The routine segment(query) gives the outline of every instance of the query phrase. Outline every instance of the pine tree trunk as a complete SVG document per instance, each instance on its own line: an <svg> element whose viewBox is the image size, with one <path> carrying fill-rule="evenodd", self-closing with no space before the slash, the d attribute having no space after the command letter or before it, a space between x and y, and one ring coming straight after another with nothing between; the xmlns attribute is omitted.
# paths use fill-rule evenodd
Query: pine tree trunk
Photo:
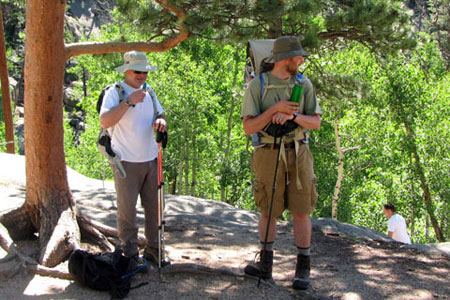
<svg viewBox="0 0 450 300"><path fill-rule="evenodd" d="M56 265L79 243L79 231L76 221L75 207L68 184L63 141L63 108L62 95L63 79L65 64L65 54L63 34L65 6L65 1L28 0L26 7L25 76L25 123L26 189L26 197L25 208L34 226L39 232L41 248L41 264L52 267Z"/></svg>
<svg viewBox="0 0 450 300"><path fill-rule="evenodd" d="M338 176L336 182L334 193L332 201L332 217L333 219L337 219L338 209L338 203L341 186L344 175L344 154L341 147L341 142L339 128L338 120L336 119L334 123L335 129L336 146L338 154L339 163L338 164Z"/></svg>

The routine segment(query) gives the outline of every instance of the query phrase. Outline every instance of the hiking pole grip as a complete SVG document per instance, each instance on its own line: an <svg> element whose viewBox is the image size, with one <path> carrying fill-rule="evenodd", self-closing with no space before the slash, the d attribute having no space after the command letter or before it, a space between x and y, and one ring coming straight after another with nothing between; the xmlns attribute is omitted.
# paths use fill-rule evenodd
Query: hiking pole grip
<svg viewBox="0 0 450 300"><path fill-rule="evenodd" d="M168 139L168 136L167 131L161 132L163 131L157 131L157 135L156 142L162 144L162 148L166 148L167 143Z"/></svg>

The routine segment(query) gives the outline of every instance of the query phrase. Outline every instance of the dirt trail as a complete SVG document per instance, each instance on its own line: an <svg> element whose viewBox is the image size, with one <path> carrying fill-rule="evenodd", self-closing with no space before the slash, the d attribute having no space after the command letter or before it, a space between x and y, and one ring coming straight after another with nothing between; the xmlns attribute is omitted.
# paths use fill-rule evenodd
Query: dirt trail
<svg viewBox="0 0 450 300"><path fill-rule="evenodd" d="M449 299L450 291L448 276L450 265L449 258L432 247L439 254L431 254L393 242L384 235L364 228L327 219L314 220L312 243L312 258L311 287L305 291L295 291L290 287L295 265L295 248L293 240L291 223L280 223L275 244L274 282L257 287L257 280L240 276L231 276L214 273L207 274L196 271L167 273L159 277L156 268L148 274L138 274L133 280L133 285L148 280L148 285L130 291L128 299L293 299ZM258 250L257 231L256 225L258 214L234 208L224 203L184 196L167 196L166 229L166 247L175 269L178 264L190 264L242 274L246 263L252 259ZM0 276L0 299L109 299L108 293L89 290L72 281L57 279L24 273L20 273L12 277ZM114 191L110 182L103 187L101 181L91 180L70 171L69 181L79 208L86 216L111 226L115 226L115 212ZM0 213L19 204L24 198L23 174L2 174L0 169ZM28 255L35 256L39 253L36 241L19 242L20 249ZM17 263L13 260L0 263L0 273ZM139 223L143 224L143 216L140 208ZM7 255L0 249L0 259ZM0 166L5 162L0 153ZM65 263L58 268L67 268Z"/></svg>

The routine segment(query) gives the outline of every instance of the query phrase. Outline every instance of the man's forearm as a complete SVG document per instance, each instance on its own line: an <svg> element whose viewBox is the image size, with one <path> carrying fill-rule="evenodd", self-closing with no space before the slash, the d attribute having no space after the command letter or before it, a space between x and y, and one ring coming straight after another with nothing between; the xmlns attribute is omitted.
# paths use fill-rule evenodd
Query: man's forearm
<svg viewBox="0 0 450 300"><path fill-rule="evenodd" d="M320 115L316 114L312 115L303 115L299 114L295 119L294 122L295 122L303 128L306 129L318 129L320 128L321 120Z"/></svg>
<svg viewBox="0 0 450 300"><path fill-rule="evenodd" d="M104 113L100 116L100 121L101 127L105 129L113 126L117 124L129 108L128 104L123 101L116 106L110 110Z"/></svg>
<svg viewBox="0 0 450 300"><path fill-rule="evenodd" d="M273 113L273 109L269 108L268 110L264 111L261 115L255 116L248 116L244 117L243 121L243 125L244 131L246 135L250 135L257 132L261 131L271 120Z"/></svg>

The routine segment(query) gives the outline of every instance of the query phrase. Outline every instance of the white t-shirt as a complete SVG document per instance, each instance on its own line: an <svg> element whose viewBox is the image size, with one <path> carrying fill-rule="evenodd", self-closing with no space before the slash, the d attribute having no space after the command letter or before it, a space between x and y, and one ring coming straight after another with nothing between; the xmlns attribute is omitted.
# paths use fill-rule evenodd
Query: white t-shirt
<svg viewBox="0 0 450 300"><path fill-rule="evenodd" d="M403 217L397 214L395 214L391 216L391 217L388 221L388 231L394 232L393 233L393 239L406 244L411 244L411 241L407 231L406 223Z"/></svg>
<svg viewBox="0 0 450 300"><path fill-rule="evenodd" d="M158 148L154 136L153 122L154 112L154 106L150 95L147 91L143 102L135 105L135 107L130 107L120 120L114 127L112 138L112 147L115 152L120 155L121 160L131 162L145 162L153 160L157 157ZM106 91L100 112L100 116L119 104L119 94L117 88L111 88ZM121 82L126 97L139 89L135 89L124 82ZM163 114L163 110L155 94L153 99L156 101L157 115Z"/></svg>

